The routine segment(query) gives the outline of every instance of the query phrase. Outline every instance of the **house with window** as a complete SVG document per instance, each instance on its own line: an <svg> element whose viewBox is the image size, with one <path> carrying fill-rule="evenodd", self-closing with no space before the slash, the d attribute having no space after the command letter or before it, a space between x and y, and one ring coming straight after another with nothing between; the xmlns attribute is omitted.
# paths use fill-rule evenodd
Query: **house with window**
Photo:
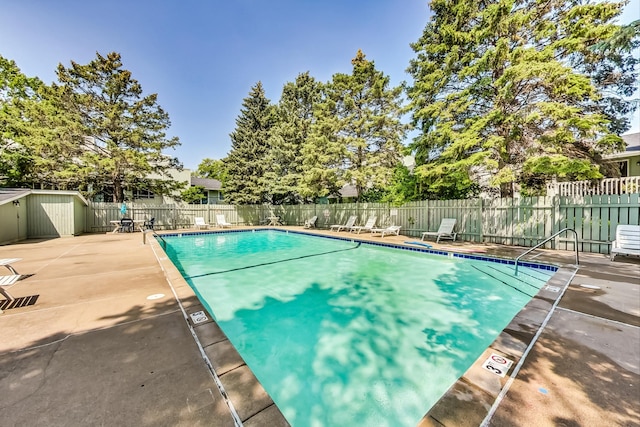
<svg viewBox="0 0 640 427"><path fill-rule="evenodd" d="M190 169L179 170L173 169L168 172L166 176L160 177L160 179L170 179L184 184L180 190L172 194L166 194L160 195L144 189L134 189L129 192L131 201L135 203L156 204L172 204L180 201L180 192L185 190L189 187L193 187L197 186L202 188L205 196L200 201L196 201L195 204L219 204L224 203L222 191L222 184L219 180L193 177ZM152 179L158 179L159 177L153 175Z"/></svg>
<svg viewBox="0 0 640 427"><path fill-rule="evenodd" d="M191 170L187 169L180 170L172 169L162 176L155 174L148 176L152 179L157 179L172 180L182 184L180 189L171 194L159 194L155 193L151 190L142 187L125 189L125 201L130 202L150 205L173 204L180 202L180 193L190 187L198 186L203 188L205 196L195 204L220 204L224 203L222 191L222 184L219 180L193 177ZM112 199L112 195L102 192L93 196L92 201L97 202L110 202Z"/></svg>
<svg viewBox="0 0 640 427"><path fill-rule="evenodd" d="M621 177L627 177L640 176L640 132L620 136L626 144L626 150L621 152L612 154L604 157L609 161L617 163L619 168Z"/></svg>
<svg viewBox="0 0 640 427"><path fill-rule="evenodd" d="M214 179L202 178L190 177L190 186L197 186L203 188L205 196L198 204L219 204L224 203L223 199L222 190L222 183L218 180Z"/></svg>
<svg viewBox="0 0 640 427"><path fill-rule="evenodd" d="M605 161L617 164L621 176L606 177L600 180L592 181L555 182L547 185L547 195L571 196L629 194L638 193L640 190L640 132L620 136L626 144L626 150L604 156Z"/></svg>

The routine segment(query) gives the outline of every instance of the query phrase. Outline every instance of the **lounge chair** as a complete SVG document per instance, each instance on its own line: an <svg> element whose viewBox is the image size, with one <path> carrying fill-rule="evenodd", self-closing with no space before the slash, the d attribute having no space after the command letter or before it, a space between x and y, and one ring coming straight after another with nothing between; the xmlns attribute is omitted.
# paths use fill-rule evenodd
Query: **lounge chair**
<svg viewBox="0 0 640 427"><path fill-rule="evenodd" d="M11 264L12 264L21 260L21 258L8 258L4 259L0 259L0 266L4 266L11 271L12 274L17 275L19 274Z"/></svg>
<svg viewBox="0 0 640 427"><path fill-rule="evenodd" d="M144 222L143 225L143 230L154 230L155 218L156 217L153 217L149 220Z"/></svg>
<svg viewBox="0 0 640 427"><path fill-rule="evenodd" d="M304 222L304 228L308 228L307 229L311 228L315 228L315 225L317 220L317 216L314 216Z"/></svg>
<svg viewBox="0 0 640 427"><path fill-rule="evenodd" d="M195 217L194 220L194 224L195 228L200 229L207 229L210 227L209 226L205 221L203 217Z"/></svg>
<svg viewBox="0 0 640 427"><path fill-rule="evenodd" d="M616 240L612 241L611 243L610 258L612 262L615 258L616 254L640 256L640 225L618 225L616 228Z"/></svg>
<svg viewBox="0 0 640 427"><path fill-rule="evenodd" d="M342 224L332 225L330 227L330 231L334 231L334 229L338 232L342 230L343 229L347 231L349 231L354 225L357 217L355 216L350 216L345 224L341 225Z"/></svg>
<svg viewBox="0 0 640 427"><path fill-rule="evenodd" d="M367 221L364 226L354 226L351 228L351 232L357 232L357 234L359 234L363 231L369 232L373 229L375 228L375 224L377 220L377 217L373 216L375 217L370 217Z"/></svg>
<svg viewBox="0 0 640 427"><path fill-rule="evenodd" d="M0 276L0 292L6 299L11 300L16 299L10 295L5 289L11 286L21 279L23 275L17 274L5 276Z"/></svg>
<svg viewBox="0 0 640 427"><path fill-rule="evenodd" d="M227 222L224 214L218 214L220 215L216 215L217 226L221 227L222 228L226 227L230 227L233 225L232 224Z"/></svg>
<svg viewBox="0 0 640 427"><path fill-rule="evenodd" d="M386 235L394 235L398 236L401 228L401 226L399 226L393 225L395 226L390 226L386 228L375 228L371 229L372 236L374 234L380 234L382 238Z"/></svg>
<svg viewBox="0 0 640 427"><path fill-rule="evenodd" d="M456 219L452 218L444 218L441 222L439 229L435 232L423 232L421 239L423 242L426 236L436 236L436 242L439 242L439 240L444 238L451 239L455 241L457 233L453 232L454 227L456 223Z"/></svg>

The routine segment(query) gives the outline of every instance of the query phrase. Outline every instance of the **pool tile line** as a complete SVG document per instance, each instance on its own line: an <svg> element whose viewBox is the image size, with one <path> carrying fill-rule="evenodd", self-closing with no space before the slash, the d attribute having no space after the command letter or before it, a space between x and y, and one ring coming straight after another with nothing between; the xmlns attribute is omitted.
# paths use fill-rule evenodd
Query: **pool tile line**
<svg viewBox="0 0 640 427"><path fill-rule="evenodd" d="M328 239L350 242L359 242L368 245L391 248L408 251L418 252L455 258L475 260L515 266L515 261L511 259L505 259L497 257L490 257L479 255L467 254L424 248L419 248L391 243L375 242L353 238L349 238L342 236L332 236L316 234L311 231L309 232L294 230L285 230L265 227L263 228L236 230L216 230L200 231L177 233L163 233L161 237L181 237L185 235L197 235L218 234L237 233L258 232L275 231L283 233L287 233L303 235L311 235ZM517 265L525 267L553 272L558 270L558 266L542 263L535 263L528 261L519 261Z"/></svg>

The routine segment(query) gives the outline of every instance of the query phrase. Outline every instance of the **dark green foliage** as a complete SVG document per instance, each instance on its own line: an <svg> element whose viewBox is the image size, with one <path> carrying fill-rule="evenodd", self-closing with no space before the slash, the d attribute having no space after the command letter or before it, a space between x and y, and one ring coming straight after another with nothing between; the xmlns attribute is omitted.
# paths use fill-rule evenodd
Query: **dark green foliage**
<svg viewBox="0 0 640 427"><path fill-rule="evenodd" d="M224 190L226 200L234 204L259 204L271 201L270 200L264 178L266 171L265 159L270 150L269 139L269 134L274 122L273 107L265 96L261 82L258 82L251 90L248 97L244 99L240 115L236 120L236 128L231 135L232 147L226 159L228 175Z"/></svg>
<svg viewBox="0 0 640 427"><path fill-rule="evenodd" d="M383 188L390 183L394 168L401 158L402 147L401 142L407 128L400 122L401 110L401 87L394 88L389 86L389 77L376 69L373 62L367 60L362 52L358 51L356 57L352 60L353 70L351 74L335 74L331 82L325 85L323 97L314 111L316 120L311 129L311 133L303 148L305 172L301 188L302 194L312 197L321 197L336 193L346 182L355 185L359 198L369 188Z"/></svg>
<svg viewBox="0 0 640 427"><path fill-rule="evenodd" d="M571 176L576 179L601 178L602 155L621 148L622 142L615 132L625 128L624 121L612 121L612 117L629 110L630 105L621 100L621 95L632 89L626 76L610 80L620 70L630 71L633 62L623 50L612 47L610 52L596 52L592 49L598 42L612 38L619 29L612 21L620 12L621 3L552 0L544 2L529 0L458 1L434 0L430 5L435 14L413 47L417 55L408 69L415 81L408 91L413 122L420 132L412 144L418 163L416 173L421 183L428 187L428 192L448 197L474 190L469 182L483 172L491 177L481 185L500 189L503 197L512 194L514 184L522 181L534 171L540 177ZM609 89L615 89L607 96L601 96Z"/></svg>
<svg viewBox="0 0 640 427"><path fill-rule="evenodd" d="M75 117L64 110L52 90L36 78L27 78L20 70L15 63L0 56L0 185L19 187L74 189L79 185L80 179L76 174L77 167L73 160L79 155L82 141L82 133Z"/></svg>
<svg viewBox="0 0 640 427"><path fill-rule="evenodd" d="M207 197L204 192L204 187L198 186L192 186L181 192L180 197L183 201L187 203L191 203L198 202Z"/></svg>
<svg viewBox="0 0 640 427"><path fill-rule="evenodd" d="M638 66L640 58L632 54L640 47L640 20L636 20L627 26L619 27L612 36L593 45L586 54L578 57L574 60L583 72L591 76L594 83L600 90L603 98L591 102L587 107L599 112L609 121L608 128L612 134L619 135L628 130L630 125L628 116L637 108L637 101L630 98L636 89L638 80Z"/></svg>
<svg viewBox="0 0 640 427"><path fill-rule="evenodd" d="M300 187L303 174L303 158L302 147L308 138L314 118L314 106L319 101L322 85L306 72L297 76L295 82L286 84L283 89L280 101L275 109L276 121L270 132L269 143L269 152L265 158L266 167L263 182L272 204L292 204L301 203L307 200L300 195Z"/></svg>
<svg viewBox="0 0 640 427"><path fill-rule="evenodd" d="M138 82L132 79L129 71L123 70L119 53L110 53L106 58L97 53L97 58L85 66L72 62L71 68L58 67L59 83L48 87L37 79L26 78L13 62L0 57L0 124L2 135L0 142L0 177L5 185L44 188L81 190L89 195L102 190L113 195L113 201L123 202L125 189L142 188L162 194L183 185L170 180L154 179L149 176L162 176L168 169L179 166L177 160L162 154L162 150L178 145L177 138L166 139L164 131L170 124L168 116L156 103L157 95L142 97L142 89Z"/></svg>

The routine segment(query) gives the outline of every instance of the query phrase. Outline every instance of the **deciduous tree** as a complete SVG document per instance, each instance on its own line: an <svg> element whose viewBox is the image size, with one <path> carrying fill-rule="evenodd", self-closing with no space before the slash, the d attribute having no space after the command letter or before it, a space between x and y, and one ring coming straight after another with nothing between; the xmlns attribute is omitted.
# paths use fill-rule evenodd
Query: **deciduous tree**
<svg viewBox="0 0 640 427"><path fill-rule="evenodd" d="M225 181L226 183L228 173L226 164L224 160L206 158L202 160L194 174L197 177L202 178L215 179L221 182L224 188Z"/></svg>

